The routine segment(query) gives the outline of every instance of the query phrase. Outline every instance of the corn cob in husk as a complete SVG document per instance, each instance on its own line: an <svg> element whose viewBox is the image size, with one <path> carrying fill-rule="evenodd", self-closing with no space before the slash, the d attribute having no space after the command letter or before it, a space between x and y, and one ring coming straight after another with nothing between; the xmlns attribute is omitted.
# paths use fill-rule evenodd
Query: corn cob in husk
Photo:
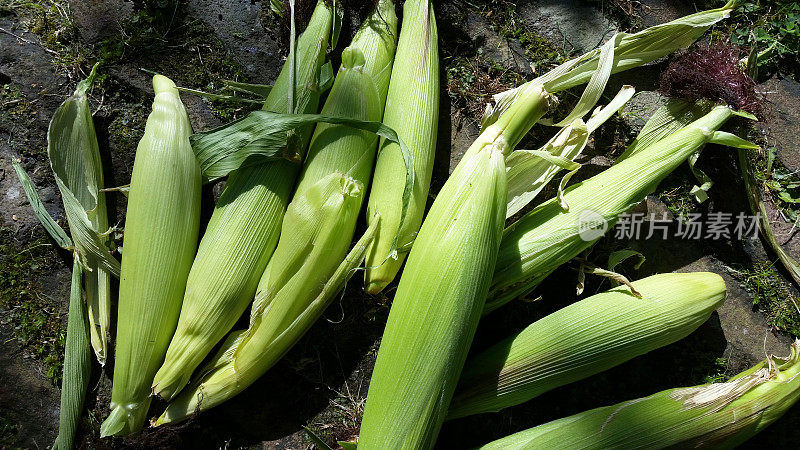
<svg viewBox="0 0 800 450"><path fill-rule="evenodd" d="M403 197L406 181L405 162L398 143L382 139L367 207L367 223L378 220L376 212L380 214L380 223L375 239L371 245L366 258L365 289L369 294L376 294L385 288L396 276L421 225L432 174L437 139L439 100L439 74L438 35L433 8L430 0L415 0L404 3L403 24L398 42L396 60L403 62L392 69L383 122L394 129L409 148L414 160L415 181L407 211L403 220Z"/></svg>
<svg viewBox="0 0 800 450"><path fill-rule="evenodd" d="M119 276L119 263L110 256L107 233L109 229L103 181L102 163L92 117L86 95L94 80L96 65L87 79L80 82L74 94L57 109L48 129L48 158L61 194L70 230L76 250L75 254L80 260L83 267L83 281L86 297L91 345L100 364L104 365L107 357L108 337L110 327L111 275Z"/></svg>
<svg viewBox="0 0 800 450"><path fill-rule="evenodd" d="M156 75L153 80L155 95L152 112L148 118L144 135L138 146L131 180L126 217L125 235L118 310L116 350L110 414L101 427L101 436L130 434L139 431L144 423L149 405L153 377L161 364L176 326L190 268L196 252L200 214L201 172L189 142L191 131L189 120L174 83L166 77Z"/></svg>
<svg viewBox="0 0 800 450"><path fill-rule="evenodd" d="M640 355L682 339L706 321L713 311L725 301L725 284L720 276L712 273L667 273L653 276L631 283L642 298L635 298L626 285L581 300L535 322L523 330L485 350L467 361L450 408L448 419L495 411L527 401L551 389L594 375Z"/></svg>
<svg viewBox="0 0 800 450"><path fill-rule="evenodd" d="M432 448L441 426L479 319L493 270L505 220L507 194L505 157L544 113L548 104L547 94L535 84L520 91L517 101L491 125L486 128L468 150L438 195L417 237L396 293L371 380L358 445L364 448Z"/></svg>
<svg viewBox="0 0 800 450"><path fill-rule="evenodd" d="M586 249L603 236L614 225L621 215L640 202L658 186L659 182L697 150L709 142L715 142L738 146L752 146L730 134L717 131L727 120L736 115L753 116L733 110L727 106L716 106L706 115L651 145L646 147L601 173L570 188L564 195L564 200L569 206L569 211L564 211L556 199L544 203L520 219L505 230L485 312L491 312L516 297L528 293L554 270Z"/></svg>

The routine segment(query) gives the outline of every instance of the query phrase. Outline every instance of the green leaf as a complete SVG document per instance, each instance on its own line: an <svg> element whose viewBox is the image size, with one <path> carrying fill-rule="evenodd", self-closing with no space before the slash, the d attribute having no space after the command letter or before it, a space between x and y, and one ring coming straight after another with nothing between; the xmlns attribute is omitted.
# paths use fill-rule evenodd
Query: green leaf
<svg viewBox="0 0 800 450"><path fill-rule="evenodd" d="M57 450L69 450L73 448L75 436L81 419L85 397L88 387L91 370L91 352L88 320L81 293L81 289L83 270L77 256L73 261L73 268L69 304L61 396L59 427L59 432L53 447Z"/></svg>
<svg viewBox="0 0 800 450"><path fill-rule="evenodd" d="M86 93L94 73L94 69L89 78L80 83L74 94L57 109L49 125L47 139L48 143L47 152L56 183L61 194L67 219L78 256L87 270L93 271L97 265L119 277L120 267L119 263L111 254L107 245L108 224L104 194L99 191L103 186L102 164L92 118L86 97Z"/></svg>
<svg viewBox="0 0 800 450"><path fill-rule="evenodd" d="M378 122L339 117L333 117L316 114L284 114L261 110L252 112L243 118L208 132L191 135L192 146L203 173L203 177L206 182L223 177L237 169L282 159L296 160L295 155L287 155L289 131L302 126L321 122L348 126L357 129L371 132L390 141L398 143L404 159L406 171L406 183L403 194L403 203L402 216L404 221L408 207L414 182L414 168L413 157L407 147L394 130Z"/></svg>
<svg viewBox="0 0 800 450"><path fill-rule="evenodd" d="M669 98L665 104L657 110L646 123L637 137L620 157L616 160L615 165L666 137L708 113L715 106L710 102L689 102L676 98Z"/></svg>
<svg viewBox="0 0 800 450"><path fill-rule="evenodd" d="M305 426L301 427L304 429L306 433L309 438L313 443L315 445L321 450L334 450L328 445L320 438L309 428Z"/></svg>
<svg viewBox="0 0 800 450"><path fill-rule="evenodd" d="M263 103L263 100L252 99L236 96L227 95L210 93L195 89L177 86L178 91L189 93L213 100L221 100L260 105Z"/></svg>
<svg viewBox="0 0 800 450"><path fill-rule="evenodd" d="M687 161L691 171L698 181L702 183L700 186L693 186L690 193L694 195L697 202L702 203L708 199L707 191L713 186L713 180L703 171L695 167L696 162L700 155L703 148L699 149L690 156Z"/></svg>
<svg viewBox="0 0 800 450"><path fill-rule="evenodd" d="M37 218L45 229L61 248L72 251L73 243L66 233L55 221L46 210L38 195L30 178L21 166L16 159L12 158L12 165L31 205Z"/></svg>
<svg viewBox="0 0 800 450"><path fill-rule="evenodd" d="M760 149L760 146L756 144L739 137L734 134L722 131L715 131L709 140L709 143L717 144L739 149Z"/></svg>

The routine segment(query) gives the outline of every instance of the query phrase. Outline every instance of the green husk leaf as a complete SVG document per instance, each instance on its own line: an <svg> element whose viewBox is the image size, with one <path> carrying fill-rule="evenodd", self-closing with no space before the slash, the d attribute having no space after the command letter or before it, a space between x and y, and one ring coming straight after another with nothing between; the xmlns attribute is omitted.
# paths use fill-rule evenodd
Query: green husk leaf
<svg viewBox="0 0 800 450"><path fill-rule="evenodd" d="M569 171L559 183L557 197L562 208L568 211L569 207L564 198L564 189L569 180L581 166L573 162L582 152L588 142L589 134L612 116L628 102L635 92L634 88L626 85L622 88L607 106L596 109L586 124L578 117L571 124L563 128L541 148L535 151L525 150L514 151L507 159L508 195L507 217L513 216L532 201L550 181L561 168Z"/></svg>
<svg viewBox="0 0 800 450"><path fill-rule="evenodd" d="M641 151L708 113L715 105L710 102L691 102L677 98L669 98L666 103L657 110L646 123L636 138L616 161L618 163Z"/></svg>
<svg viewBox="0 0 800 450"><path fill-rule="evenodd" d="M696 162L700 155L702 148L697 151L688 158L688 162L690 169L696 178L702 184L693 186L691 192L699 203L703 203L708 197L707 193L713 185L713 181L706 173L695 166ZM759 146L747 140L730 133L722 131L714 131L708 141L710 143L716 144L739 149L759 149Z"/></svg>
<svg viewBox="0 0 800 450"><path fill-rule="evenodd" d="M306 433L308 437L312 442L313 444L317 446L319 450L334 450L328 445L320 438L309 428L305 426L302 427Z"/></svg>
<svg viewBox="0 0 800 450"><path fill-rule="evenodd" d="M615 96L605 107L598 107L586 122L586 126L589 133L594 132L597 128L608 120L625 106L635 93L635 87L628 85L623 85L619 92Z"/></svg>
<svg viewBox="0 0 800 450"><path fill-rule="evenodd" d="M698 203L702 203L708 199L707 191L713 186L713 181L706 173L695 166L697 160L701 154L702 148L701 148L688 157L687 162L689 167L696 179L702 183L700 186L694 185L690 192L695 198Z"/></svg>
<svg viewBox="0 0 800 450"><path fill-rule="evenodd" d="M392 129L378 122L339 117L332 117L319 114L282 114L263 110L251 112L243 118L210 131L192 135L191 140L194 151L203 172L204 180L208 182L225 176L232 171L242 168L280 159L292 159L292 155L286 155L285 150L288 145L287 131L306 125L320 122L347 126L357 129L371 132L399 144L406 160L410 162L412 157L405 144ZM413 167L407 167L408 177L413 181Z"/></svg>
<svg viewBox="0 0 800 450"><path fill-rule="evenodd" d="M664 24L654 26L634 34L620 33L611 39L615 42L611 74L637 67L667 55L679 49L688 47L711 26L729 16L736 5L737 0L731 0L721 8L699 12ZM595 76L598 80L602 79L603 70L597 71L601 64L601 55L604 49L595 49L567 62L528 83L540 85L549 93L554 93L589 82ZM481 122L481 131L495 121L515 100L519 92L519 87L494 95L495 105L487 107ZM587 94L585 105L589 105L589 101L597 92L593 89Z"/></svg>
<svg viewBox="0 0 800 450"><path fill-rule="evenodd" d="M100 192L118 192L127 197L129 193L130 189L130 184L126 184L126 185L119 186L117 187L100 189Z"/></svg>
<svg viewBox="0 0 800 450"><path fill-rule="evenodd" d="M59 425L59 432L52 449L59 450L71 450L74 445L75 436L79 425L89 381L91 369L91 351L88 318L81 293L81 288L83 269L77 255L73 260L73 267L69 305L61 397Z"/></svg>
<svg viewBox="0 0 800 450"><path fill-rule="evenodd" d="M334 79L334 74L333 67L330 61L328 61L320 68L319 79L319 91L324 92L330 89L333 83Z"/></svg>
<svg viewBox="0 0 800 450"><path fill-rule="evenodd" d="M709 143L721 145L738 149L748 149L753 150L760 149L760 146L745 139L739 137L734 134L722 131L715 131L709 140Z"/></svg>
<svg viewBox="0 0 800 450"><path fill-rule="evenodd" d="M573 120L583 117L592 110L604 91L612 70L614 62L614 51L621 37L621 34L616 34L601 47L598 59L598 68L594 70L588 83L580 99L570 114L556 125L562 127L570 124Z"/></svg>
<svg viewBox="0 0 800 450"><path fill-rule="evenodd" d="M34 212L42 225L45 229L61 248L70 251L73 249L73 242L66 233L49 214L41 201L29 176L16 159L12 158L12 165Z"/></svg>

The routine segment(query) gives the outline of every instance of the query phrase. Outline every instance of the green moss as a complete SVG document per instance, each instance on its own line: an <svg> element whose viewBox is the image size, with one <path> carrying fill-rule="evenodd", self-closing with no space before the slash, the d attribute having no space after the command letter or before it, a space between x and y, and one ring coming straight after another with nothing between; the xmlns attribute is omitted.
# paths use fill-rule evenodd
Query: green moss
<svg viewBox="0 0 800 450"><path fill-rule="evenodd" d="M0 86L0 111L7 116L8 119L15 121L23 120L28 121L33 119L35 115L35 109L31 103L25 98L18 86L11 84L5 84Z"/></svg>
<svg viewBox="0 0 800 450"><path fill-rule="evenodd" d="M712 383L723 382L727 380L731 374L728 365L728 358L722 357L717 357L710 366L710 370L703 380L703 383Z"/></svg>
<svg viewBox="0 0 800 450"><path fill-rule="evenodd" d="M17 441L19 432L19 425L4 411L0 410L0 448L11 450L20 448L15 445Z"/></svg>
<svg viewBox="0 0 800 450"><path fill-rule="evenodd" d="M687 218L691 214L698 212L700 205L695 198L691 191L695 181L690 171L686 167L681 167L670 174L661 182L658 188L658 197L662 200L674 216Z"/></svg>
<svg viewBox="0 0 800 450"><path fill-rule="evenodd" d="M479 48L473 56L458 56L449 60L445 69L447 74L448 92L460 110L465 111L473 120L479 120L484 111L486 103L490 101L492 95L517 86L525 81L524 76L487 60Z"/></svg>
<svg viewBox="0 0 800 450"><path fill-rule="evenodd" d="M44 237L34 240L22 249L14 245L12 233L0 223L0 268L0 318L12 328L15 337L26 351L33 355L43 363L45 375L56 384L61 380L66 329L63 323L58 309L39 292L37 277L52 271L54 257L47 241Z"/></svg>
<svg viewBox="0 0 800 450"><path fill-rule="evenodd" d="M108 126L109 144L116 151L121 151L127 154L133 154L138 144L144 133L144 129L148 113L148 109L142 104L131 104L126 107L115 111L114 118Z"/></svg>
<svg viewBox="0 0 800 450"><path fill-rule="evenodd" d="M774 264L760 260L751 267L739 271L738 276L741 286L751 295L753 305L766 316L770 324L778 330L789 333L796 337L800 337L800 309L798 305L798 300L793 294L788 284L779 274Z"/></svg>
<svg viewBox="0 0 800 450"><path fill-rule="evenodd" d="M156 71L172 78L180 85L211 92L219 92L224 86L223 79L237 80L243 77L240 66L231 59L224 46L211 29L201 21L189 16L182 2L177 7L169 1L151 1L123 23L123 33L103 40L97 52L99 60L106 65L130 63L142 68ZM207 103L219 118L228 121L239 117L253 108L242 108L240 103L214 100Z"/></svg>

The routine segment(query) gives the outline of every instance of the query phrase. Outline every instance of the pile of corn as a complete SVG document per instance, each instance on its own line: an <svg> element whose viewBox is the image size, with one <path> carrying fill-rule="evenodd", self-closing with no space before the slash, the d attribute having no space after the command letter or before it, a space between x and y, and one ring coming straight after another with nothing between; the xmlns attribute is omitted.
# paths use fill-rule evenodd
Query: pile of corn
<svg viewBox="0 0 800 450"><path fill-rule="evenodd" d="M719 275L708 273L663 273L633 282L611 272L624 285L573 303L467 358L481 316L533 290L545 277L589 248L604 232L587 234L582 222L588 211L603 232L656 188L660 181L709 142L747 149L754 145L720 130L731 117L755 118L744 111L708 100L669 100L615 165L595 176L567 187L593 131L620 110L635 92L625 85L606 106L596 108L611 74L645 64L690 45L734 9L733 3L631 34L617 33L606 44L508 92L498 93L484 115L480 132L426 212L436 147L440 82L437 29L433 1L405 0L400 27L394 0L379 0L343 52L335 78L329 58L341 28L342 10L337 1L319 0L306 29L294 40L294 20L289 58L259 111L219 129L194 134L176 84L159 74L153 78L155 100L136 154L129 190L121 265L113 255L97 141L87 99L95 71L58 110L50 125L48 153L64 203L71 238L48 216L20 164L14 165L37 215L58 244L74 256L58 449L73 447L90 376L92 347L101 365L109 358L111 276L119 276L111 411L100 427L103 437L137 434L150 417L153 426L179 422L236 396L274 366L313 324L356 271L364 269L364 289L372 295L383 291L402 271L372 375L357 445L365 449L433 448L444 420L508 408L686 337L706 321L725 300L726 285ZM557 420L492 442L481 448L729 447L742 442L782 415L800 397L800 343L795 343L788 358L772 357L725 383L675 389ZM548 115L558 92L585 84L583 95L547 143L538 150L516 150L530 129ZM227 183L201 238L201 185L227 174ZM509 224L564 169L556 195ZM154 396L168 403L158 418L149 409ZM365 200L366 230L354 241ZM247 310L250 318L241 330L233 329Z"/></svg>

